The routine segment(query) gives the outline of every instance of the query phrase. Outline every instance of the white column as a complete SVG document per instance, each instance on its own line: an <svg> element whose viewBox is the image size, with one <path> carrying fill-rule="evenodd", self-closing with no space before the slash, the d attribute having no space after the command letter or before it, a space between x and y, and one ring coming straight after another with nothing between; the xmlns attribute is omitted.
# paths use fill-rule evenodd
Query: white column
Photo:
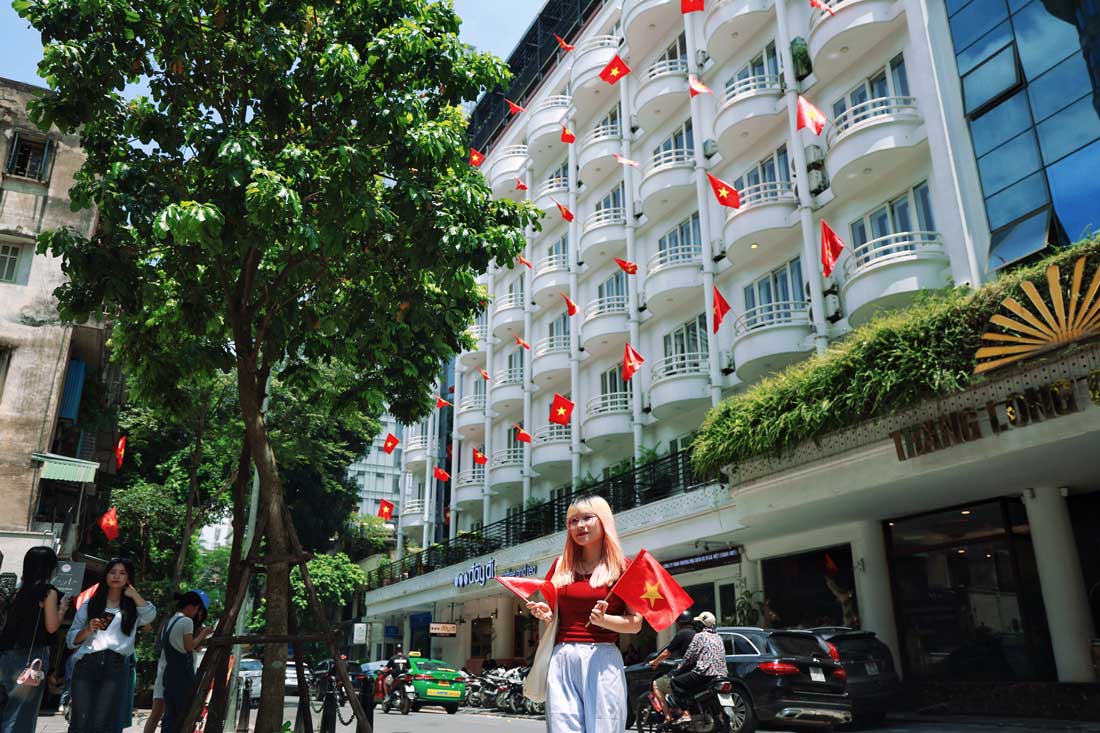
<svg viewBox="0 0 1100 733"><path fill-rule="evenodd" d="M423 498L422 548L427 549L434 539L432 531L435 487L434 470L436 463L435 451L438 440L438 409L433 409L428 419L428 429L426 455L425 480ZM439 381L436 385L436 393L438 394Z"/></svg>
<svg viewBox="0 0 1100 733"><path fill-rule="evenodd" d="M776 42L787 86L785 95L788 109L789 137L789 149L792 154L796 169L795 181L799 202L799 210L803 242L802 253L802 272L810 287L810 302L817 354L825 353L828 343L828 335L824 301L820 258L818 254L818 240L813 223L813 198L809 188L809 178L803 141L802 132L797 130L797 106L798 90L793 61L790 50L790 34L787 27L787 0L776 0L777 30ZM804 296L800 284L797 293L799 300Z"/></svg>
<svg viewBox="0 0 1100 733"><path fill-rule="evenodd" d="M1023 500L1027 513L1043 599L1059 681L1064 682L1094 682L1096 678L1091 660L1090 641L1094 634L1085 584L1068 509L1061 490L1054 487L1038 487L1024 492Z"/></svg>
<svg viewBox="0 0 1100 733"><path fill-rule="evenodd" d="M403 451L401 484L402 484L396 507L397 512L397 516L394 521L396 536L396 559L401 560L404 555L404 534L402 526L404 515L404 509L408 494L410 481L412 477L410 472L404 467L404 453Z"/></svg>
<svg viewBox="0 0 1100 733"><path fill-rule="evenodd" d="M879 639L889 647L894 659L898 662L898 671L900 675L900 647L896 623L896 616L892 597L890 576L882 525L876 521L867 521L859 524L855 531L852 544L856 598L862 628L874 632Z"/></svg>
<svg viewBox="0 0 1100 733"><path fill-rule="evenodd" d="M703 94L690 99L693 134L694 163L697 203L700 221L705 318L707 333L710 392L712 406L717 406L721 400L722 375L718 340L714 331L714 279L715 267L711 238L712 194L707 178L706 160L703 149L705 140L712 131L712 124L708 124L702 105L715 103L713 96ZM701 13L691 13L683 15L688 58L689 73L699 76L699 70L697 62L696 24L693 19Z"/></svg>
<svg viewBox="0 0 1100 733"><path fill-rule="evenodd" d="M627 277L629 341L634 348L640 348L640 321L638 305L638 284L645 267L643 263L638 263L636 242L637 219L634 207L636 191L635 170L633 166L623 165L624 179L623 200L626 223L626 260L639 264L639 274ZM644 420L643 416L644 392L642 388L642 376L639 372L631 379L633 441L635 462L640 463L644 448L643 437ZM632 141L634 135L630 128L633 76L627 75L617 84L620 88L620 119L623 157L633 161Z"/></svg>
<svg viewBox="0 0 1100 733"><path fill-rule="evenodd" d="M523 352L523 424L526 430L533 432L532 416L533 368L533 348ZM529 345L533 343L532 317L536 307L532 298L533 290L533 270L523 265L517 265L523 269L524 289L524 329L523 338ZM522 505L525 509L531 496L532 469L531 462L531 445L526 443L523 447L522 491ZM533 226L527 226L526 233L525 257L529 261L534 262L533 246L534 230Z"/></svg>
<svg viewBox="0 0 1100 733"><path fill-rule="evenodd" d="M575 405L570 425L571 451L571 486L576 490L581 479L581 428L586 408L580 390L580 329L575 321L581 320L575 318L570 323L570 396ZM574 220L568 224L569 290L569 297L575 304L579 299L579 288L578 281L581 261L579 251L579 222L576 216L578 208L577 152L575 143L568 145L568 207L574 214ZM563 123L572 127L574 109L571 106L569 116Z"/></svg>
<svg viewBox="0 0 1100 733"><path fill-rule="evenodd" d="M454 376L454 391L451 397L452 407L451 424L452 446L451 473L452 478L449 508L450 508L450 521L448 529L448 538L452 540L456 539L458 520L457 497L457 484L461 466L460 455L463 451L462 439L457 430L457 416L458 408L461 398L463 372L459 368L456 358Z"/></svg>
<svg viewBox="0 0 1100 733"><path fill-rule="evenodd" d="M512 600L512 596L509 594L496 597L496 608L497 618L493 620L493 642L492 646L494 658L499 660L512 657L514 648L514 604Z"/></svg>
<svg viewBox="0 0 1100 733"><path fill-rule="evenodd" d="M485 385L484 454L490 457L490 462L486 467L484 474L482 512L482 524L487 526L490 522L490 504L491 498L489 478L492 464L492 424L491 399L494 383L491 378ZM493 311L494 307L491 301L487 308L486 364L485 369L491 376L494 366L494 348L496 339L493 334ZM490 265L487 277L487 293L491 296L495 295L494 284L494 266Z"/></svg>

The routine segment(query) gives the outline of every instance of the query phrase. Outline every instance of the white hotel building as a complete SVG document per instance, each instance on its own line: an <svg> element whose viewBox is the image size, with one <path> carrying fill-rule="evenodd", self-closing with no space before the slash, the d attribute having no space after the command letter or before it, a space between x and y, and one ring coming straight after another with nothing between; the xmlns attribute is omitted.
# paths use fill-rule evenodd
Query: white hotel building
<svg viewBox="0 0 1100 733"><path fill-rule="evenodd" d="M838 581L858 596L860 619L892 648L899 667L917 679L953 679L936 665L969 642L935 642L935 611L902 602L914 572L926 597L941 587L954 594L948 623L1003 632L1006 647L1029 650L1011 679L1082 681L1095 678L1086 651L1097 607L1087 600L1066 504L1096 509L1097 461L1081 442L1100 437L1100 410L1083 392L1078 413L1003 437L901 462L888 433L947 409L943 403L859 426L789 456L742 465L726 485L694 482L685 449L711 406L771 373L820 351L882 310L910 303L923 290L988 281L997 269L1055 242L1062 228L1076 240L1083 209L1095 220L1097 204L1062 198L1058 166L1036 111L1023 129L1041 141L1042 158L1029 170L1025 155L988 144L982 113L1031 90L1034 109L1043 79L1028 68L1037 57L1030 33L1043 4L985 2L921 0L824 0L826 13L801 0L707 0L705 12L682 15L679 0L551 0L510 60L524 70L505 94L527 110L509 118L502 97L471 126L486 159L482 169L496 197L525 198L546 213L540 230L529 230L525 254L534 268L506 262L483 277L491 302L472 330L478 345L456 359L451 472L449 544L369 586L368 619L403 629L404 642L459 666L480 657L521 657L532 651L533 630L512 598L492 586L453 582L472 563L544 573L562 544L563 496L589 485L614 501L628 552L645 547L665 562L685 559L683 585L721 618L731 615L738 577L784 606L786 624L842 623L815 567L841 565ZM965 592L955 565L963 556L995 562L1011 556L1015 581ZM823 277L818 244L825 219L848 245L832 276ZM405 469L427 486L435 463L413 429L405 448ZM795 128L798 95L814 103L830 119L821 136ZM1007 386L1045 384L1059 371L1051 368L982 386L996 400ZM707 181L708 171L740 190L740 209L719 207ZM557 391L577 403L569 428L548 423L549 405ZM1014 83L997 89L995 62L1007 49L1023 60ZM642 353L646 364L628 384L620 379L625 343ZM633 70L613 87L597 76L617 53ZM942 529L940 515L971 521L991 517L975 535ZM457 637L429 639L423 620L457 623ZM1081 42L1060 44L1098 78L1081 29ZM739 563L718 565L699 554L735 546ZM618 468L631 462L657 471L617 484ZM714 334L714 288L733 308ZM690 98L687 75L694 74L714 92ZM551 58L554 31L577 47ZM516 441L516 423L535 435L530 447ZM1045 175L1042 197L1019 187ZM1022 166L1029 180L1005 180L1005 169ZM615 258L638 263L637 275L626 275ZM522 55L548 59L532 74ZM484 468L472 462L475 447L491 458ZM560 142L563 124L577 135L574 145ZM453 547L486 536L480 551ZM1060 366L1075 380L1085 361ZM562 292L580 307L568 317ZM818 616L795 616L796 608L817 608ZM952 410L981 395L965 392ZM555 201L576 214L566 223ZM408 532L429 519L417 513ZM630 640L651 649L653 638Z"/></svg>

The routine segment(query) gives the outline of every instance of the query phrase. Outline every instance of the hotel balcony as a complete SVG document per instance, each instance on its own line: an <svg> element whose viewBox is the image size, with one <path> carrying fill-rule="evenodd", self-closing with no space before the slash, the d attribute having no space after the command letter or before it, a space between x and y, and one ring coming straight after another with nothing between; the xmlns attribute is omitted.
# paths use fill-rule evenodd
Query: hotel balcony
<svg viewBox="0 0 1100 733"><path fill-rule="evenodd" d="M725 158L733 159L772 129L777 129L785 125L786 111L780 79L777 75L766 74L732 81L726 85L723 102L715 119L715 132L718 138L719 150Z"/></svg>
<svg viewBox="0 0 1100 733"><path fill-rule="evenodd" d="M775 372L807 356L813 349L807 301L784 301L756 307L745 312L735 322L735 332L733 351L737 377L747 384L769 373Z"/></svg>
<svg viewBox="0 0 1100 733"><path fill-rule="evenodd" d="M495 159L490 172L489 179L494 198L510 198L514 200L519 200L523 198L523 193L517 189L517 179L522 181L529 148L525 145L511 145L503 148L494 155Z"/></svg>
<svg viewBox="0 0 1100 733"><path fill-rule="evenodd" d="M683 20L680 0L624 0L621 23L626 44L631 49L647 49L654 48L672 28L682 28Z"/></svg>
<svg viewBox="0 0 1100 733"><path fill-rule="evenodd" d="M404 448L404 455L405 465L408 470L414 471L423 467L427 459L428 438L424 435L412 435L407 438Z"/></svg>
<svg viewBox="0 0 1100 733"><path fill-rule="evenodd" d="M573 63L571 70L571 81L572 101L581 119L585 118L604 105L607 99L618 99L618 88L610 87L598 76L617 53L621 42L617 36L602 35L580 41L572 53Z"/></svg>
<svg viewBox="0 0 1100 733"><path fill-rule="evenodd" d="M830 10L813 9L807 43L817 85L822 85L848 70L873 49L905 26L904 3L899 0L820 0Z"/></svg>
<svg viewBox="0 0 1100 733"><path fill-rule="evenodd" d="M492 301L493 311L493 335L500 339L507 341L514 341L513 336L523 331L525 296L523 292L504 293Z"/></svg>
<svg viewBox="0 0 1100 733"><path fill-rule="evenodd" d="M760 256L771 256L774 248L788 242L793 228L799 226L798 201L792 182L779 181L757 184L740 190L741 207L737 209L728 209L724 230L724 239L729 260L744 264Z"/></svg>
<svg viewBox="0 0 1100 733"><path fill-rule="evenodd" d="M616 295L595 299L586 305L583 312L584 320L581 335L581 343L585 351L591 356L598 356L617 351L621 351L629 336L628 299L626 295Z"/></svg>
<svg viewBox="0 0 1100 733"><path fill-rule="evenodd" d="M541 390L558 391L569 383L570 371L570 335L556 335L543 338L533 344L532 381Z"/></svg>
<svg viewBox="0 0 1100 733"><path fill-rule="evenodd" d="M694 152L686 148L675 148L658 152L650 160L645 170L639 189L645 215L652 221L656 221L695 194L694 167Z"/></svg>
<svg viewBox="0 0 1100 733"><path fill-rule="evenodd" d="M524 380L524 371L522 367L501 369L494 375L490 401L491 410L499 415L514 417L522 412L523 404Z"/></svg>
<svg viewBox="0 0 1100 733"><path fill-rule="evenodd" d="M696 352L673 355L653 362L650 395L651 414L658 419L664 419L710 402L708 353L704 352Z"/></svg>
<svg viewBox="0 0 1100 733"><path fill-rule="evenodd" d="M618 123L602 125L591 130L582 137L577 158L580 180L590 183L600 180L612 170L617 170L621 164L615 160L614 155L621 152L621 127Z"/></svg>
<svg viewBox="0 0 1100 733"><path fill-rule="evenodd" d="M950 263L941 238L938 232L905 232L875 239L849 250L845 256L843 269L845 278L841 293L849 324L854 327L866 323L876 312L905 306L911 303L918 292L947 287Z"/></svg>
<svg viewBox="0 0 1100 733"><path fill-rule="evenodd" d="M687 83L688 65L686 59L666 59L654 63L641 73L635 97L635 113L642 130L653 130L669 118L670 113L683 114L684 99L688 91Z"/></svg>
<svg viewBox="0 0 1100 733"><path fill-rule="evenodd" d="M632 444L633 436L632 411L632 393L628 391L603 394L588 400L583 426L586 445L593 451L612 451Z"/></svg>
<svg viewBox="0 0 1100 733"><path fill-rule="evenodd" d="M418 528L424 526L424 519L423 514L424 508L424 504L423 500L418 499L407 501L400 509L399 521L402 528Z"/></svg>
<svg viewBox="0 0 1100 733"><path fill-rule="evenodd" d="M490 474L490 485L492 493L497 493L500 489L521 484L524 458L523 446L493 451Z"/></svg>
<svg viewBox="0 0 1100 733"><path fill-rule="evenodd" d="M541 309L551 303L562 304L560 292L569 292L569 259L567 254L554 254L533 262L532 299Z"/></svg>
<svg viewBox="0 0 1100 733"><path fill-rule="evenodd" d="M455 502L458 507L475 511L480 510L483 500L483 493L485 473L485 466L477 466L459 472L455 484Z"/></svg>
<svg viewBox="0 0 1100 733"><path fill-rule="evenodd" d="M484 393L476 393L463 397L459 402L456 417L456 428L464 440L482 439L484 435L484 426L486 398Z"/></svg>
<svg viewBox="0 0 1100 733"><path fill-rule="evenodd" d="M561 479L567 479L571 470L571 427L554 424L548 424L535 430L533 434L534 441L531 448L532 456L532 468L543 478L553 481Z"/></svg>
<svg viewBox="0 0 1100 733"><path fill-rule="evenodd" d="M481 366L485 363L488 332L487 326L480 324L475 324L467 328L467 333L471 335L477 341L472 349L461 352L459 359L460 364L466 367L476 367Z"/></svg>
<svg viewBox="0 0 1100 733"><path fill-rule="evenodd" d="M656 316L668 314L692 298L702 303L702 260L700 247L696 245L678 245L659 252L649 260L645 285L645 303L648 310Z"/></svg>
<svg viewBox="0 0 1100 733"><path fill-rule="evenodd" d="M532 107L528 109L527 136L528 154L536 170L541 170L555 157L563 153L560 140L562 124L567 111L571 104L571 97L566 95L552 95L538 102Z"/></svg>
<svg viewBox="0 0 1100 733"><path fill-rule="evenodd" d="M704 23L704 41L709 54L719 66L730 57L734 51L752 39L764 26L774 14L774 0L710 0L707 5Z"/></svg>
<svg viewBox="0 0 1100 733"><path fill-rule="evenodd" d="M602 261L625 253L626 237L626 226L625 209L618 207L596 210L585 218L581 237L580 248L581 259L590 258Z"/></svg>
<svg viewBox="0 0 1100 733"><path fill-rule="evenodd" d="M553 177L536 184L533 191L532 201L536 207L545 211L557 212L557 203L568 204L569 182L567 177Z"/></svg>
<svg viewBox="0 0 1100 733"><path fill-rule="evenodd" d="M828 133L828 149L825 165L833 193L839 197L853 194L876 186L885 179L895 180L897 171L909 170L927 155L926 136L916 99L912 97L888 97L873 99L850 108L832 121Z"/></svg>

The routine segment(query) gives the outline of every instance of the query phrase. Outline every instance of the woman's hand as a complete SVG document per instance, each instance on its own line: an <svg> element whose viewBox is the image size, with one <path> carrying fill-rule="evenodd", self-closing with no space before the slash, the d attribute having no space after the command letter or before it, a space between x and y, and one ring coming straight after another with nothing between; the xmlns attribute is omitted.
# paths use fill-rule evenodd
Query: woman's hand
<svg viewBox="0 0 1100 733"><path fill-rule="evenodd" d="M103 618L99 617L88 620L86 628L92 632L101 631L105 629L107 625Z"/></svg>
<svg viewBox="0 0 1100 733"><path fill-rule="evenodd" d="M605 600L598 601L590 613L589 623L594 625L603 626L603 623L609 603Z"/></svg>
<svg viewBox="0 0 1100 733"><path fill-rule="evenodd" d="M141 597L136 590L132 584L128 584L124 591L124 596L129 598L136 603L141 600Z"/></svg>
<svg viewBox="0 0 1100 733"><path fill-rule="evenodd" d="M71 604L72 599L70 595L67 594L62 597L58 609L58 614L62 619L66 615L68 611Z"/></svg>
<svg viewBox="0 0 1100 733"><path fill-rule="evenodd" d="M532 615L544 622L550 623L553 619L553 613L548 604L544 602L529 602L526 604L529 611L531 611Z"/></svg>

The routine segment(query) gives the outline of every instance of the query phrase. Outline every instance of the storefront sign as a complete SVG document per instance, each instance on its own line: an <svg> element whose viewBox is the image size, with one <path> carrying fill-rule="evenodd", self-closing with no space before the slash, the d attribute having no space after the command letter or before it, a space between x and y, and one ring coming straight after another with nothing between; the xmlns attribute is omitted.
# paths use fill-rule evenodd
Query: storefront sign
<svg viewBox="0 0 1100 733"><path fill-rule="evenodd" d="M467 570L457 574L453 579L453 583L456 588L461 588L473 584L483 586L496 575L495 570L496 566L494 558L490 558L487 562L483 563L476 562Z"/></svg>
<svg viewBox="0 0 1100 733"><path fill-rule="evenodd" d="M367 624L363 623L355 623L353 626L353 645L363 645L367 643Z"/></svg>
<svg viewBox="0 0 1100 733"><path fill-rule="evenodd" d="M941 415L936 418L890 433L889 437L893 440L899 462L987 437L982 427L983 421L989 425L989 434L996 435L1080 411L1075 383L1089 381L1089 376L1075 380L1064 379L1047 385L1026 388L1022 393L1013 394L1000 402L988 401L983 408L968 408Z"/></svg>
<svg viewBox="0 0 1100 733"><path fill-rule="evenodd" d="M58 566L56 573L51 584L58 590L60 595L75 595L81 592L85 568L85 563L81 562L62 561Z"/></svg>
<svg viewBox="0 0 1100 733"><path fill-rule="evenodd" d="M537 565L529 564L525 564L525 565L507 570L498 574L507 577L529 577L536 576L538 573Z"/></svg>
<svg viewBox="0 0 1100 733"><path fill-rule="evenodd" d="M739 563L741 558L739 548L730 548L679 559L664 562L663 567L671 574L687 572L713 567Z"/></svg>
<svg viewBox="0 0 1100 733"><path fill-rule="evenodd" d="M430 635L434 637L455 637L457 634L457 624L451 623L433 623L430 624Z"/></svg>
<svg viewBox="0 0 1100 733"><path fill-rule="evenodd" d="M389 639L397 639L402 638L402 635L400 627L395 625L384 625L384 638Z"/></svg>

